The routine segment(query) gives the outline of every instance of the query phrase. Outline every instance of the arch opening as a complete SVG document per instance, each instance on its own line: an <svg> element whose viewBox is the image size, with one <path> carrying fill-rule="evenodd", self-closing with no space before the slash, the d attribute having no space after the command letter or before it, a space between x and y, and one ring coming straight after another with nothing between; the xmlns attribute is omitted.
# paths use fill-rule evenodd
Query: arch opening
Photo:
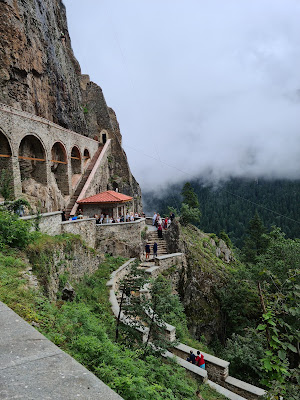
<svg viewBox="0 0 300 400"><path fill-rule="evenodd" d="M55 178L57 185L59 189L64 196L69 194L68 174L67 155L64 146L60 142L56 142L53 146L51 152L51 171Z"/></svg>
<svg viewBox="0 0 300 400"><path fill-rule="evenodd" d="M44 148L40 140L36 136L32 135L26 135L22 140L19 147L19 165L21 177L21 182L23 183L26 180L31 178L40 183L47 186L46 154ZM22 183L22 191L24 192L24 186Z"/></svg>
<svg viewBox="0 0 300 400"><path fill-rule="evenodd" d="M71 154L71 165L72 175L79 174L81 174L81 155L79 150L78 147L74 146L72 149Z"/></svg>
<svg viewBox="0 0 300 400"><path fill-rule="evenodd" d="M84 151L84 157L83 155L84 160L84 164L85 166L89 163L90 159L90 154L88 150L86 148Z"/></svg>
<svg viewBox="0 0 300 400"><path fill-rule="evenodd" d="M10 145L8 140L6 136L0 131L0 172L1 176L3 173L3 178L6 183L8 192L7 193L7 198L11 197L11 193L13 188L13 177L12 158L12 154ZM5 193L3 196L6 197Z"/></svg>

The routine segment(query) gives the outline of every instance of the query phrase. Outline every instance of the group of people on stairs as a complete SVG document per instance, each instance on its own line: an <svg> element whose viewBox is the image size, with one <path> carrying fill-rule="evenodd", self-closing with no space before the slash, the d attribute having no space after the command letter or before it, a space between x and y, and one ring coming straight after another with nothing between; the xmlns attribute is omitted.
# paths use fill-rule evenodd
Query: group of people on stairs
<svg viewBox="0 0 300 400"><path fill-rule="evenodd" d="M150 255L150 250L151 252L150 245L148 242L145 246L146 259L149 259ZM156 242L154 242L153 247L153 258L156 258L157 256L157 254L158 246Z"/></svg>

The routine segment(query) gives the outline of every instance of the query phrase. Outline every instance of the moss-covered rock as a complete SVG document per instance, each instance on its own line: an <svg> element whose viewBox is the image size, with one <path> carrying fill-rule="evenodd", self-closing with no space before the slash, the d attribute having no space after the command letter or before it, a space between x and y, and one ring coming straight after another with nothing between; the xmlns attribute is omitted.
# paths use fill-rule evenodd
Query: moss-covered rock
<svg viewBox="0 0 300 400"><path fill-rule="evenodd" d="M232 252L226 245L224 241L217 238L213 238L192 225L181 226L176 220L171 226L166 234L166 238L169 252L175 252L179 251L185 253L185 258L178 286L178 290L184 305L188 321L189 330L196 339L200 340L203 334L209 343L215 335L219 335L222 328L221 313L219 301L215 290L225 285L227 279L229 266L234 264L235 262Z"/></svg>

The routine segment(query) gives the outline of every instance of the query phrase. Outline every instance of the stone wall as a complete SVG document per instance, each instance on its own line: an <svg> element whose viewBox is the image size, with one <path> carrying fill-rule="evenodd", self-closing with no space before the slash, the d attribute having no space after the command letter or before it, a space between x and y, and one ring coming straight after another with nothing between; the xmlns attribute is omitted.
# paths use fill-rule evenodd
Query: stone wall
<svg viewBox="0 0 300 400"><path fill-rule="evenodd" d="M228 375L229 371L229 362L220 359L209 354L205 353L201 351L204 356L205 361L205 365L208 375L209 379L215 382L219 383L225 380ZM190 350L193 350L194 354L201 349L195 349L181 343L173 349L172 348L172 352L176 355L184 359L186 359L189 355Z"/></svg>
<svg viewBox="0 0 300 400"><path fill-rule="evenodd" d="M57 235L61 233L61 229L62 215L61 211L57 211L59 212L53 212L40 214L40 216L34 215L29 216L21 217L22 220L32 221L34 227L36 220L40 219L39 223L38 223L40 231L47 234L52 236Z"/></svg>
<svg viewBox="0 0 300 400"><path fill-rule="evenodd" d="M127 257L139 257L139 256L143 250L141 238L141 232L145 226L145 219L141 219L136 221L110 224L96 225L96 244L95 246L98 251L111 254L115 256L120 255Z"/></svg>
<svg viewBox="0 0 300 400"><path fill-rule="evenodd" d="M11 166L11 172L13 177L15 196L25 195L33 207L39 202L43 211L54 211L64 208L68 202L75 188L74 178L78 179L84 172L89 163L84 160L84 152L88 151L91 160L99 146L98 142L57 125L43 118L0 104L0 135L9 147ZM57 154L57 149L61 150L61 159L56 163L52 161ZM79 160L71 159L73 148L77 151ZM75 162L77 163L75 172L74 167ZM64 187L62 190L62 182L64 182ZM29 158L37 158L37 161Z"/></svg>
<svg viewBox="0 0 300 400"><path fill-rule="evenodd" d="M70 233L74 234L79 235L86 244L90 247L95 248L96 238L96 220L92 218L88 218L84 219L80 219L71 221L62 222L61 225L61 232L64 233Z"/></svg>

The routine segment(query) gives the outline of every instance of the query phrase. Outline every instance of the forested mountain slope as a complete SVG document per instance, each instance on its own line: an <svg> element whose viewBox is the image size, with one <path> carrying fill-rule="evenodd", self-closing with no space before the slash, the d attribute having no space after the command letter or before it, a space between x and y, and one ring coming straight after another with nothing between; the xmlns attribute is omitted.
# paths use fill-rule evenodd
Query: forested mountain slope
<svg viewBox="0 0 300 400"><path fill-rule="evenodd" d="M225 183L221 184L217 187L205 184L200 181L192 181L191 184L198 197L202 215L198 227L204 231L218 233L224 229L229 235L231 239L238 247L242 247L248 223L257 210L263 222L268 229L273 225L280 226L289 238L300 237L300 181L276 180L272 181L260 180L233 179ZM144 192L145 207L147 212L157 211L163 214L168 213L168 205L179 209L181 202L181 194L182 185L178 185L171 186L163 192L156 194Z"/></svg>

